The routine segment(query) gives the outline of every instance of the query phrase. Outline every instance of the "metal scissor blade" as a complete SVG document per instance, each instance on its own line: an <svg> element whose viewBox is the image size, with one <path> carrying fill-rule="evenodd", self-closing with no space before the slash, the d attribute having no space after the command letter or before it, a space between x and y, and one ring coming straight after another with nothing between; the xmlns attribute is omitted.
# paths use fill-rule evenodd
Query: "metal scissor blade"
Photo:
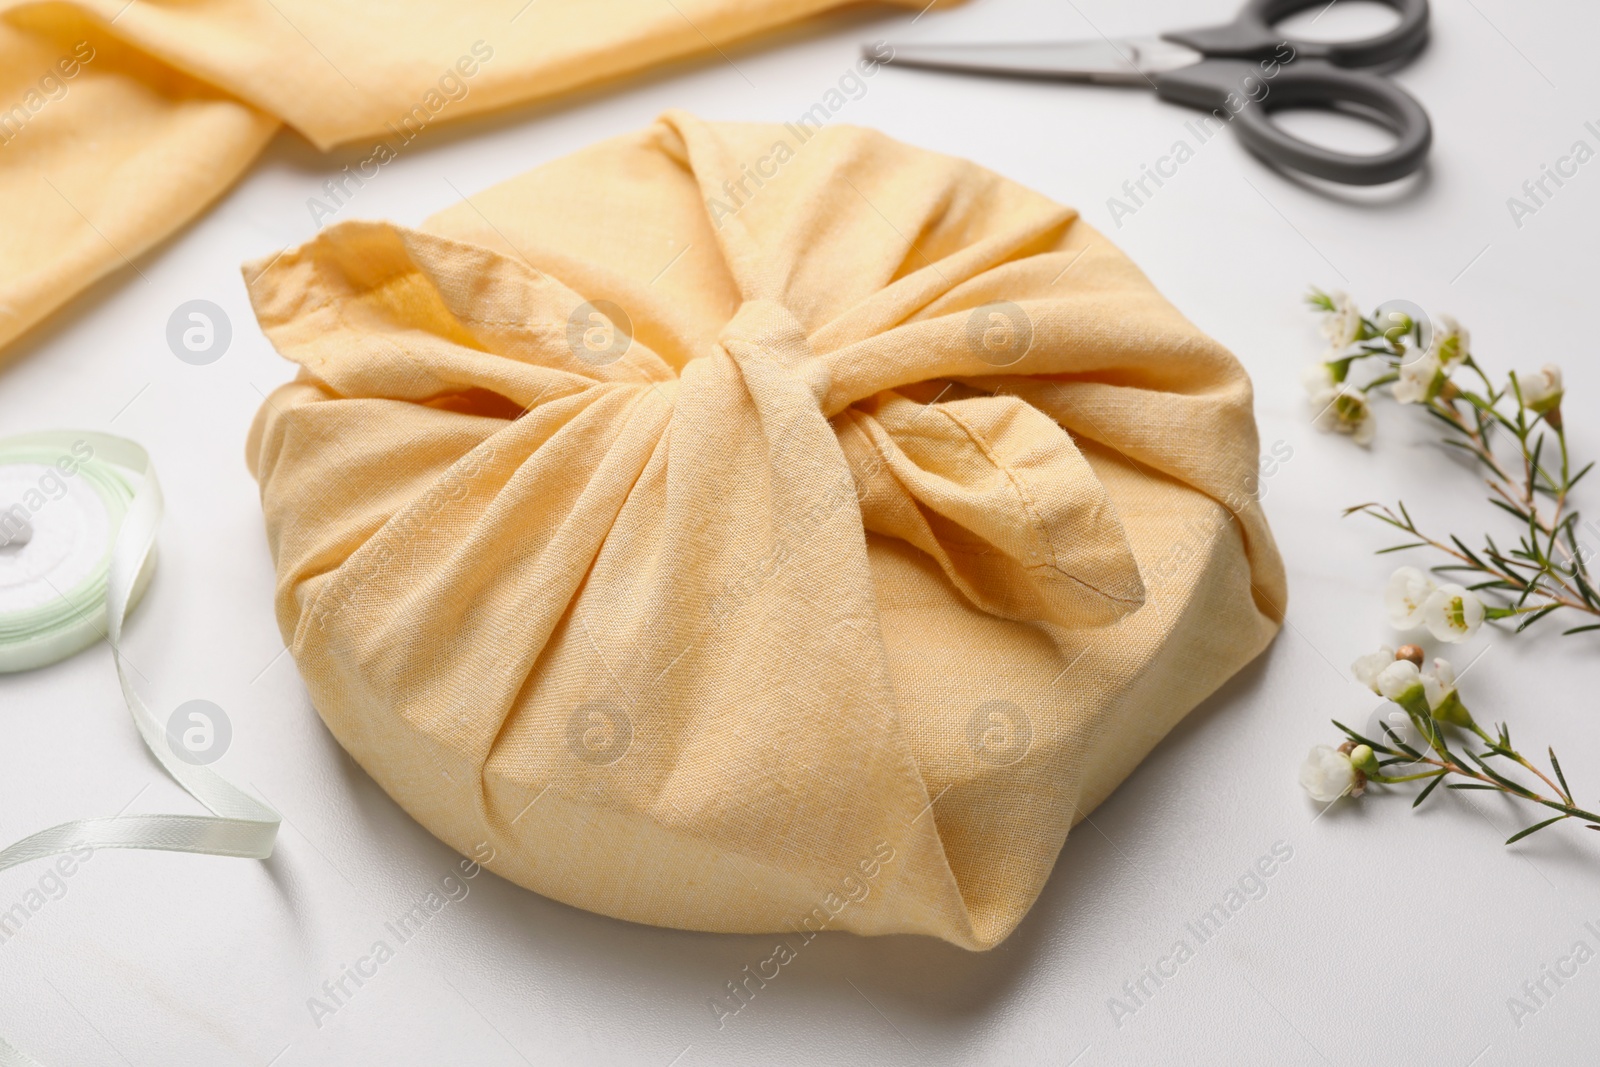
<svg viewBox="0 0 1600 1067"><path fill-rule="evenodd" d="M1196 50L1154 37L1074 42L964 45L960 44L891 45L889 62L904 66L979 74L1125 85L1152 85L1150 76L1192 64L1204 57ZM881 58L881 51L863 50L871 58Z"/></svg>

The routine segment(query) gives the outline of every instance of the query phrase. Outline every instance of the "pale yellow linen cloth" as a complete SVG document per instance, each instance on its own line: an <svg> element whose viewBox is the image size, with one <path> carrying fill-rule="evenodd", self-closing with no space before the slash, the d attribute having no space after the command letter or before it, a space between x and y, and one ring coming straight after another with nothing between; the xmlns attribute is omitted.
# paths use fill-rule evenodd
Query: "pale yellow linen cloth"
<svg viewBox="0 0 1600 1067"><path fill-rule="evenodd" d="M1073 823L1097 805L1179 719L1264 648L1280 625L1285 576L1259 504L1250 383L1235 359L1176 312L1125 257L1069 210L970 163L901 145L874 131L707 123L671 112L649 130L602 143L476 195L415 229L350 222L245 273L263 330L301 373L262 406L248 443L279 573L277 616L314 701L334 735L404 808L443 840L517 883L582 908L641 922L696 930L918 932L981 950L1008 936L1035 900ZM1035 336L1019 362L1001 369L971 329L1000 300L1024 309ZM583 344L601 300L632 321L632 346L609 364ZM725 183L758 166L770 176L729 215Z"/></svg>
<svg viewBox="0 0 1600 1067"><path fill-rule="evenodd" d="M743 37L835 7L847 0L367 0L0 0L0 362L10 342L97 279L132 262L207 207L245 171L281 124L287 124L322 149L353 142L362 148L410 151L416 133L440 123L571 90L691 54L708 53ZM889 0L920 8L920 0Z"/></svg>

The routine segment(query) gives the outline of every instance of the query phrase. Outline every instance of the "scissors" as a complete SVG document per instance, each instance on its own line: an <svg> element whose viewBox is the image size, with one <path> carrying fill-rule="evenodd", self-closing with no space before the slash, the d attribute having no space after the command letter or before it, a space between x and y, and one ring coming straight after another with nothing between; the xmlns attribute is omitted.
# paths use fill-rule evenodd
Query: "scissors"
<svg viewBox="0 0 1600 1067"><path fill-rule="evenodd" d="M1372 185L1394 181L1416 171L1425 161L1432 139L1430 118L1416 99L1385 76L1361 68L1392 68L1409 62L1427 43L1429 12L1427 0L1378 0L1398 13L1399 23L1382 33L1360 39L1332 42L1288 39L1274 31L1273 23L1304 10L1327 6L1327 0L1249 0L1232 24L1147 37L1056 43L895 45L887 61L880 51L863 50L871 58L911 67L979 74L1155 88L1161 99L1214 113L1215 119L1235 126L1245 146L1268 162L1341 184ZM1338 109L1391 130L1398 142L1383 152L1362 155L1340 152L1299 139L1271 120L1269 112L1281 109Z"/></svg>

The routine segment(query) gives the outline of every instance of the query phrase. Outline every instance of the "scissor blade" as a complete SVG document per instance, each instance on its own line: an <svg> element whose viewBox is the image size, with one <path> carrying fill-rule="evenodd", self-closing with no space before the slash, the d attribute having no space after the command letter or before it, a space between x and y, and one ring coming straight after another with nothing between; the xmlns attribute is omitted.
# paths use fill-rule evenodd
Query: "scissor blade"
<svg viewBox="0 0 1600 1067"><path fill-rule="evenodd" d="M904 66L979 74L1125 85L1151 85L1150 75L1175 69L1200 61L1202 54L1192 49L1153 37L1115 40L1109 39L1060 43L893 45L889 62ZM866 53L877 59L883 53Z"/></svg>

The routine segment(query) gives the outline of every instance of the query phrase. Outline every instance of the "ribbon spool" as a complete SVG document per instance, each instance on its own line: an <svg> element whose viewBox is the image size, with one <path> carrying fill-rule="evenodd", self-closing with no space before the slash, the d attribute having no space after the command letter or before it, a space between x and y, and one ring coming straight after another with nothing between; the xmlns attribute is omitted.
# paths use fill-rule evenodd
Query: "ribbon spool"
<svg viewBox="0 0 1600 1067"><path fill-rule="evenodd" d="M106 636L106 598L113 534L120 528L135 492L137 457L102 440L97 451L88 434L44 433L0 441L0 673L30 670L67 658ZM128 607L136 607L154 571L153 552L139 574Z"/></svg>
<svg viewBox="0 0 1600 1067"><path fill-rule="evenodd" d="M40 831L0 851L0 871L26 862L81 849L130 848L260 858L271 856L280 820L278 813L207 767L186 762L170 751L164 727L129 682L120 650L123 624L148 585L155 563L155 539L164 506L160 486L145 449L126 439L98 433L61 431L37 433L0 440L0 673L27 670L57 662L104 638L110 646L125 702L146 746L170 775L214 815L140 814L78 820ZM40 1067L39 1063L0 1039L0 1067Z"/></svg>

